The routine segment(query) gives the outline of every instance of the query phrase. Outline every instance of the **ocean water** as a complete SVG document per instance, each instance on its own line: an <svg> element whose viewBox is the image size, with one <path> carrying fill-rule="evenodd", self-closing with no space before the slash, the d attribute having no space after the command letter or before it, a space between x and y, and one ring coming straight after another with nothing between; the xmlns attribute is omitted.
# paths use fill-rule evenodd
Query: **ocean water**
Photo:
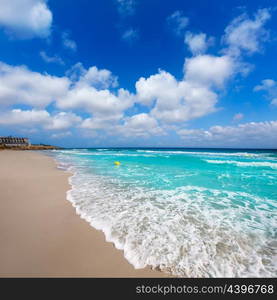
<svg viewBox="0 0 277 300"><path fill-rule="evenodd" d="M117 248L123 250L125 258L136 268L142 268L148 265L177 276L186 277L277 277L277 152L270 150L259 151L198 149L155 149L77 149L48 151L48 154L55 158L60 168L66 169L74 173L70 180L72 188L67 195L77 213L95 228L103 231L107 241L113 242ZM114 161L120 161L120 166L114 165Z"/></svg>

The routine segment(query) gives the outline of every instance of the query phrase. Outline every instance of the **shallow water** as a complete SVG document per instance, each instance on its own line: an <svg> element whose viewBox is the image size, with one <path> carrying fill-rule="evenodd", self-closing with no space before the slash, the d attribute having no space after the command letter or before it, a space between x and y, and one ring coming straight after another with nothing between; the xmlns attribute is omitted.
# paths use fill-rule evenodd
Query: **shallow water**
<svg viewBox="0 0 277 300"><path fill-rule="evenodd" d="M108 241L112 241L118 249L122 249L127 260L137 268L141 268L150 265L179 276L200 277L276 277L277 273L277 152L268 150L261 151L194 149L73 149L48 151L48 154L54 157L62 168L68 169L74 173L70 180L73 189L68 192L68 198L76 209L77 213L94 227L103 231ZM113 161L120 161L121 166L115 166Z"/></svg>

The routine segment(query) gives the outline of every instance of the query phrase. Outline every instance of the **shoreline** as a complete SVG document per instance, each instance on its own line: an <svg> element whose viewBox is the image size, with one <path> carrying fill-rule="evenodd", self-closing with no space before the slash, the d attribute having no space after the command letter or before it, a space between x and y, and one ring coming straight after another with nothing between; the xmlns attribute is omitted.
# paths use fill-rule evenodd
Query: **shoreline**
<svg viewBox="0 0 277 300"><path fill-rule="evenodd" d="M93 228L89 223L82 219L76 214L75 209L66 197L66 193L71 189L68 179L71 173L57 168L56 162L51 157L32 151L16 151L2 150L0 154L0 162L1 166L0 179L1 196L0 201L0 277L111 277L135 277L139 278L146 277L169 277L170 275L150 268L136 269L125 259L121 250L116 249L113 244L105 240L104 233Z"/></svg>

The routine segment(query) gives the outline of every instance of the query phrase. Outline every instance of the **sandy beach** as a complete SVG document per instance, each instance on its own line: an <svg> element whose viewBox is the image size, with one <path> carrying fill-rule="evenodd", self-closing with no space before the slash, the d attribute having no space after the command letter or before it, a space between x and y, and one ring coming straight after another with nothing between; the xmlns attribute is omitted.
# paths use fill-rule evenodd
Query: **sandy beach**
<svg viewBox="0 0 277 300"><path fill-rule="evenodd" d="M23 151L14 151L2 150L0 154L0 187L1 191L0 198L0 277L165 277L163 273L148 268L136 270L124 257L122 251L116 249L112 243L106 242L103 233L94 229L76 214L70 202L66 200L66 191L71 188L68 183L69 174L57 168L54 160L37 152Z"/></svg>

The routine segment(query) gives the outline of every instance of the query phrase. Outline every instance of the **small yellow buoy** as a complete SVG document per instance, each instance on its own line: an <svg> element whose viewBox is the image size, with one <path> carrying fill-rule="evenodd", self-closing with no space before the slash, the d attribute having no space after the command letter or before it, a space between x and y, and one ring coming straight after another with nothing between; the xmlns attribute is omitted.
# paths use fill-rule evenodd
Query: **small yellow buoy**
<svg viewBox="0 0 277 300"><path fill-rule="evenodd" d="M115 161L114 164L118 166L120 165L120 162L119 161Z"/></svg>

